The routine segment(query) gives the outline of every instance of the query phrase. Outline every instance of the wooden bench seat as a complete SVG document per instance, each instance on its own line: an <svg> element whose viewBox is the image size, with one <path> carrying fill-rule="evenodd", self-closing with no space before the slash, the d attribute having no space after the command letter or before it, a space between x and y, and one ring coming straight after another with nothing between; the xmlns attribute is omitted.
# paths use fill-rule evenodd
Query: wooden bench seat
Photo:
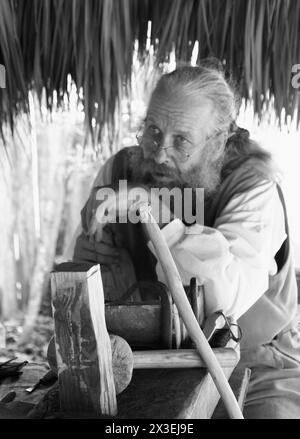
<svg viewBox="0 0 300 439"><path fill-rule="evenodd" d="M219 399L219 394L210 376L204 368L193 368L191 369L148 369L134 370L132 381L125 391L117 396L118 412L117 419L197 419L207 418L222 419L227 418L227 413ZM34 418L65 417L57 411L59 404L58 385L46 386L41 386L31 394L26 393L25 389L35 384L47 372L46 364L30 364L25 367L22 375L17 379L6 378L0 382L0 400L11 391L15 391L17 395L13 402L0 406L0 418L25 418L29 415ZM229 381L241 408L245 399L250 373L249 369L237 370L232 372L233 368L228 368L224 370L226 377L232 376ZM91 417L97 417L97 415L74 414L74 418Z"/></svg>

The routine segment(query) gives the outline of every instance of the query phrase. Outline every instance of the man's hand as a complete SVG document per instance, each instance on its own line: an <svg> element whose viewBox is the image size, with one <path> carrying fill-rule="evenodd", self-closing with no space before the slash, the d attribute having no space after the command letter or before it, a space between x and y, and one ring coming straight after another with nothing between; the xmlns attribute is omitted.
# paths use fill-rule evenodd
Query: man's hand
<svg viewBox="0 0 300 439"><path fill-rule="evenodd" d="M73 259L74 262L80 262L84 263L88 262L93 263L98 263L108 265L119 262L120 254L117 247L115 247L110 234L108 230L108 227L104 227L102 235L102 240L98 242L90 239L83 233L78 237L76 242Z"/></svg>
<svg viewBox="0 0 300 439"><path fill-rule="evenodd" d="M171 221L174 217L169 208L159 197L157 193L142 185L136 186L121 183L117 189L111 186L94 188L87 203L82 211L82 224L85 234L89 236L91 240L100 243L103 239L103 229L106 223L115 223L121 220L124 222L138 222L139 218L137 214L137 210L142 203L150 204L151 208L151 213L161 227Z"/></svg>
<svg viewBox="0 0 300 439"><path fill-rule="evenodd" d="M133 222L130 215L134 209L137 209L140 203L149 203L150 197L148 188L141 186L134 186L123 182L118 188L108 187L100 188L96 195L96 200L98 201L98 205L94 212L93 218L92 218L89 230L89 234L95 237L96 241L102 240L102 235L103 225L108 222L115 223L120 221L123 222ZM139 217L135 216L135 222L139 222Z"/></svg>

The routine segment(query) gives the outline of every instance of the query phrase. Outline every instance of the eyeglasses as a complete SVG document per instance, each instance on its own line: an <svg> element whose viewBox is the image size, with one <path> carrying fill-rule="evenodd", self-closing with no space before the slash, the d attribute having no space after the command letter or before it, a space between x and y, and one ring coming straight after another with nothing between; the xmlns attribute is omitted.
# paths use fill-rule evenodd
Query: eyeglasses
<svg viewBox="0 0 300 439"><path fill-rule="evenodd" d="M143 147L145 150L151 154L156 154L160 148L164 150L168 150L167 154L174 157L178 161L182 162L186 162L195 151L195 150L191 152L191 142L187 140L187 139L180 135L175 135L173 145L168 146L164 147L161 146L163 135L161 131L153 125L151 125L146 127L144 126L141 127L136 137L139 145Z"/></svg>
<svg viewBox="0 0 300 439"><path fill-rule="evenodd" d="M164 150L167 150L171 151L171 155L179 162L185 163L199 148L191 148L192 143L183 136L181 135L175 135L173 145L161 147L163 136L162 132L156 127L151 125L147 127L142 126L139 130L136 136L138 144L151 154L156 154L160 148ZM218 131L213 133L205 139L205 144L213 138L218 136L225 131ZM170 156L168 152L166 153Z"/></svg>

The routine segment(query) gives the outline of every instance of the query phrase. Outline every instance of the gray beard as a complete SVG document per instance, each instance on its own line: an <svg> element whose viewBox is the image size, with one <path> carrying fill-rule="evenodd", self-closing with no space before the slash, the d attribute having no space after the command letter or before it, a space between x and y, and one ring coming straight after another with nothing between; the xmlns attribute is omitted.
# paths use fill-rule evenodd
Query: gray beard
<svg viewBox="0 0 300 439"><path fill-rule="evenodd" d="M165 188L172 189L177 187L182 190L185 188L191 188L195 190L197 188L203 188L205 201L206 202L211 199L218 189L221 182L221 173L224 157L222 156L215 160L211 157L209 153L204 155L201 160L202 161L191 168L188 172L180 172L179 169L170 168L164 164L157 164L153 159L144 159L142 152L139 155L131 158L130 166L132 171L132 183L142 184L147 186L149 189L154 188ZM154 176L156 173L160 173L170 178L170 181L164 182Z"/></svg>

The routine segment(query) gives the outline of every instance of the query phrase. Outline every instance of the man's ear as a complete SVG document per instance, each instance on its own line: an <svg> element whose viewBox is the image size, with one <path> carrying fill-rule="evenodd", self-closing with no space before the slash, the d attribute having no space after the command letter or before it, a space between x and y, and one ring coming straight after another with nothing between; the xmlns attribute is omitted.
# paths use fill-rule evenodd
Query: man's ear
<svg viewBox="0 0 300 439"><path fill-rule="evenodd" d="M216 139L212 146L214 156L217 160L219 158L223 155L228 139L228 133L224 132L225 133L221 133Z"/></svg>

